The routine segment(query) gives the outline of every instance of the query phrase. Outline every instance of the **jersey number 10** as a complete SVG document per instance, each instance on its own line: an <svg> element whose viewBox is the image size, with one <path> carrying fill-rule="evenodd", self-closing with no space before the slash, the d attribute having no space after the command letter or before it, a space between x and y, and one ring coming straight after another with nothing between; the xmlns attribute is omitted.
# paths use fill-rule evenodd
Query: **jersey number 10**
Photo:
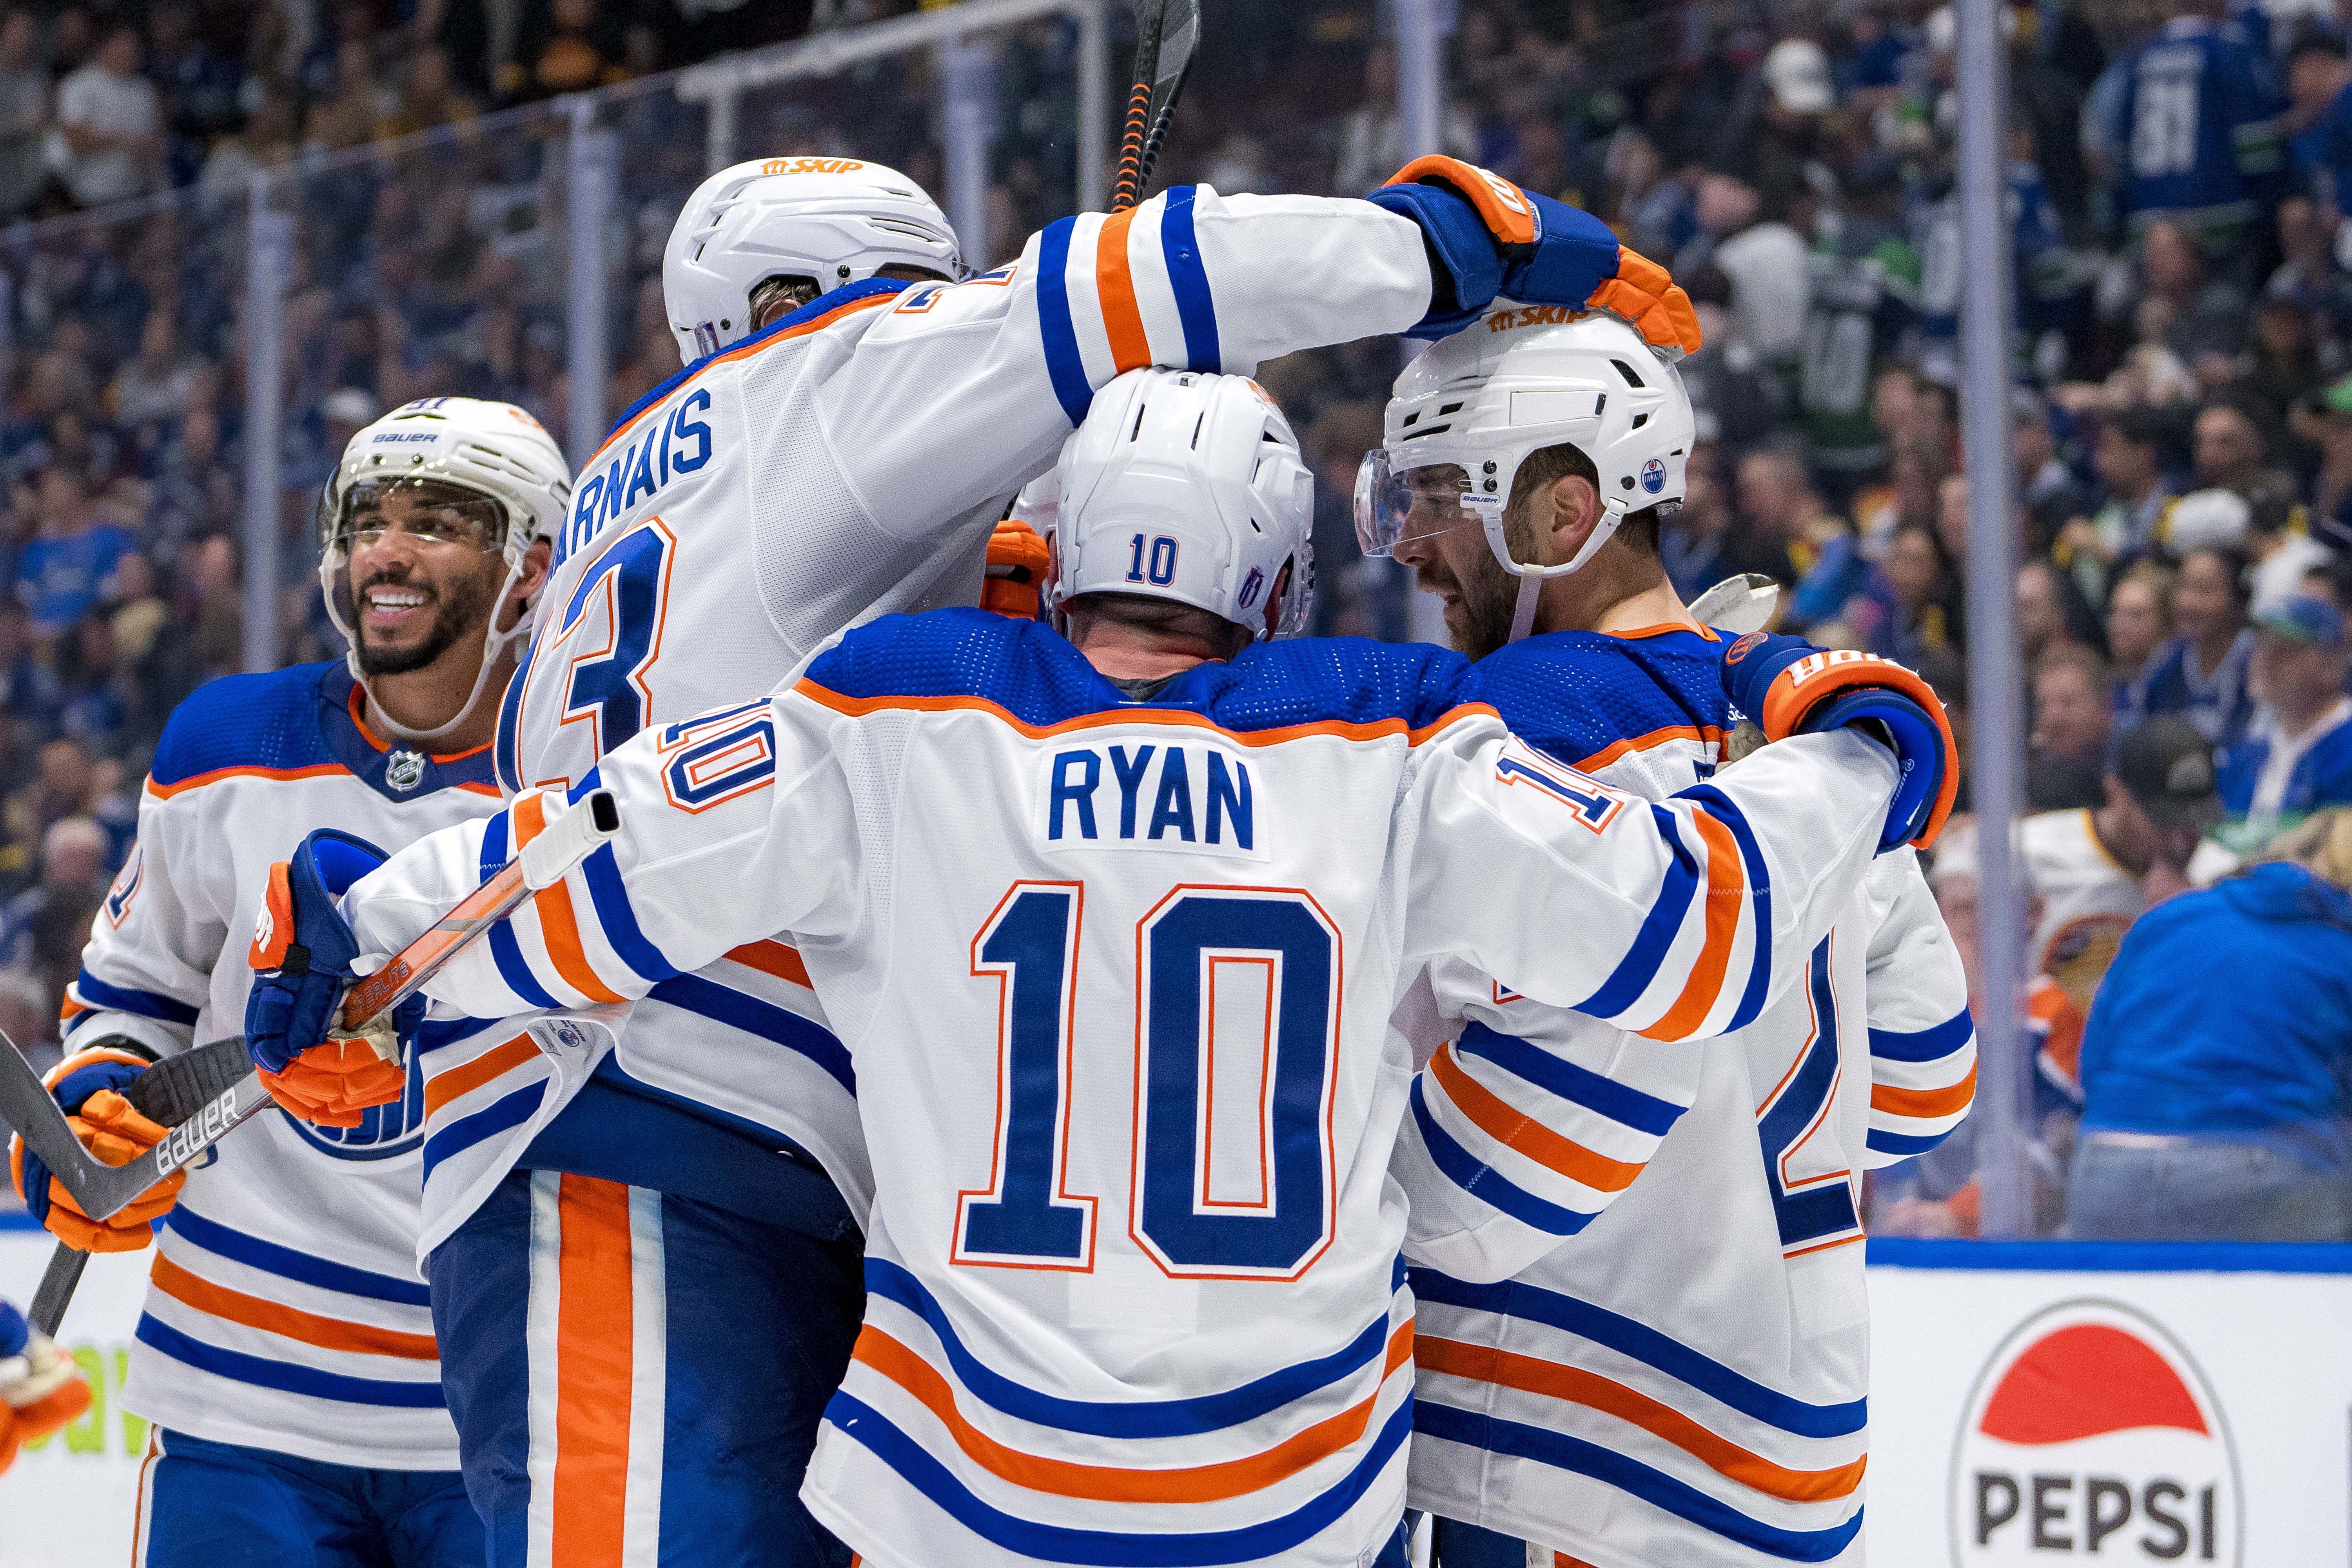
<svg viewBox="0 0 2352 1568"><path fill-rule="evenodd" d="M1138 923L1129 1230L1136 1242L1171 1277L1297 1279L1330 1242L1335 1180L1328 1128L1339 1011L1339 934L1309 896L1294 889L1178 886ZM954 1253L957 1263L1091 1271L1097 1199L1067 1192L1073 1083L1083 1028L1091 1069L1115 1037L1123 1056L1129 1020L1079 1019L1075 1004L1085 889L1080 882L1016 882L972 942L972 974L1000 984L999 1094L992 1177L987 1189L960 1194ZM1214 1181L1218 1058L1228 1066L1255 1054L1255 1151L1224 1165L1255 1170L1255 1193ZM1216 1040L1220 1017L1240 1028L1236 994L1265 1032L1249 1051ZM1221 975L1230 986L1224 1006L1216 996Z"/></svg>

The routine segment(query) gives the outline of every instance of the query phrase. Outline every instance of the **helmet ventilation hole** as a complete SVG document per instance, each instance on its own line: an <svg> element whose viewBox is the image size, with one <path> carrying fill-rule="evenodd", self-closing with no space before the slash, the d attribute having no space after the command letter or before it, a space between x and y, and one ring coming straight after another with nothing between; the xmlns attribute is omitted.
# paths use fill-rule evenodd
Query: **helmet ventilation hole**
<svg viewBox="0 0 2352 1568"><path fill-rule="evenodd" d="M1624 361L1613 359L1610 362L1630 386L1642 389L1645 384L1639 375Z"/></svg>

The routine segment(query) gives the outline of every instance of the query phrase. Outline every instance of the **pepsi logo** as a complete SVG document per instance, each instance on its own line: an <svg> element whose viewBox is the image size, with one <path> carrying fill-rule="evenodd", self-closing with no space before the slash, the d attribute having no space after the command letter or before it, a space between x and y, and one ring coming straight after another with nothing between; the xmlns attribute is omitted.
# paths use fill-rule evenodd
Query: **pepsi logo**
<svg viewBox="0 0 2352 1568"><path fill-rule="evenodd" d="M1666 471L1662 460L1654 457L1644 462L1640 476L1643 489L1648 493L1654 495L1662 491L1665 484Z"/></svg>
<svg viewBox="0 0 2352 1568"><path fill-rule="evenodd" d="M2045 1564L2073 1557L2239 1564L2242 1561L2242 1492L2237 1460L2222 1411L2208 1380L2183 1346L2151 1318L2111 1300L2076 1300L2045 1309L2019 1326L1995 1349L1971 1393L1951 1464L1949 1512L1955 1568L1986 1564Z"/></svg>
<svg viewBox="0 0 2352 1568"><path fill-rule="evenodd" d="M1759 631L1746 634L1734 642L1726 652L1723 661L1727 665L1738 663L1748 655L1765 641L1767 634Z"/></svg>

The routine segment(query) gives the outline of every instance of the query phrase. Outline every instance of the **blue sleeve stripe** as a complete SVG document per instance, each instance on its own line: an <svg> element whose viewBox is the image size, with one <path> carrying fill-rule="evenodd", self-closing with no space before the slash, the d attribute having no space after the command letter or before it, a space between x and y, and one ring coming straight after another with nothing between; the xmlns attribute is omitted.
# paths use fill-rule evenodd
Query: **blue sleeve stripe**
<svg viewBox="0 0 2352 1568"><path fill-rule="evenodd" d="M306 1253L247 1235L196 1214L184 1202L173 1208L165 1223L170 1229L192 1244L228 1260L302 1283L346 1294L419 1308L430 1308L429 1288L421 1281L404 1280L313 1257Z"/></svg>
<svg viewBox="0 0 2352 1568"><path fill-rule="evenodd" d="M1866 1147L1873 1152L1899 1156L1916 1155L1936 1149L1949 1134L1949 1130L1934 1134L1915 1136L1899 1134L1873 1128L1866 1134Z"/></svg>
<svg viewBox="0 0 2352 1568"><path fill-rule="evenodd" d="M937 1338L952 1370L964 1388L990 1405L1016 1419L1074 1433L1122 1439L1192 1436L1219 1431L1263 1417L1353 1374L1381 1358L1391 1331L1386 1311L1371 1321L1352 1342L1328 1355L1279 1369L1229 1390L1191 1397L1143 1402L1073 1400L1034 1390L994 1372L973 1356L929 1291L905 1268L869 1253L865 1263L868 1294L890 1300L922 1318Z"/></svg>
<svg viewBox="0 0 2352 1568"><path fill-rule="evenodd" d="M1742 811L1716 784L1698 784L1678 792L1678 797L1704 801L1712 814L1729 828L1740 850L1753 902L1754 942L1748 982L1727 1029L1738 1029L1753 1022L1766 1004L1772 962L1772 915L1768 868L1759 846Z"/></svg>
<svg viewBox="0 0 2352 1568"><path fill-rule="evenodd" d="M509 918L492 924L487 939L501 980L519 996L536 1008L556 1010L562 1005L536 979L523 955ZM511 810L499 812L487 821L480 858L480 879L486 883L510 858L508 848Z"/></svg>
<svg viewBox="0 0 2352 1568"><path fill-rule="evenodd" d="M79 973L72 985L81 1000L92 1007L122 1012L173 1024L193 1026L197 1020L199 1008L164 995L142 990L115 986L98 981L85 966Z"/></svg>
<svg viewBox="0 0 2352 1568"><path fill-rule="evenodd" d="M625 891L612 846L608 844L593 852L582 865L598 922L609 945L636 973L648 982L662 982L682 973L642 932Z"/></svg>
<svg viewBox="0 0 2352 1568"><path fill-rule="evenodd" d="M499 1133L521 1124L534 1113L544 1095L548 1080L544 1078L449 1124L427 1139L423 1152L423 1177L428 1183L437 1164Z"/></svg>
<svg viewBox="0 0 2352 1568"><path fill-rule="evenodd" d="M1416 1075L1410 1089L1411 1110L1424 1143L1440 1172L1472 1197L1531 1227L1549 1235L1564 1237L1579 1234L1596 1215L1552 1204L1521 1188L1472 1153L1443 1129L1425 1104L1423 1075Z"/></svg>
<svg viewBox="0 0 2352 1568"><path fill-rule="evenodd" d="M1673 813L1655 804L1651 805L1656 829L1675 858L1660 891L1635 940L1606 981L1574 1010L1610 1020L1637 1001L1655 976L1682 924L1700 879L1699 866L1681 839Z"/></svg>
<svg viewBox="0 0 2352 1568"><path fill-rule="evenodd" d="M1066 268L1076 218L1064 218L1048 226L1040 237L1039 269L1035 289L1043 344L1051 384L1067 418L1075 427L1082 422L1092 402L1093 389L1084 369L1067 296Z"/></svg>
<svg viewBox="0 0 2352 1568"><path fill-rule="evenodd" d="M1416 1406L1415 1430L1487 1452L1513 1456L1591 1479L1682 1519L1716 1536L1772 1558L1799 1563L1826 1563L1844 1551L1861 1530L1864 1510L1855 1501L1849 1517L1837 1525L1807 1531L1768 1525L1672 1476L1628 1456L1580 1438L1492 1415L1481 1415L1424 1398Z"/></svg>
<svg viewBox="0 0 2352 1568"><path fill-rule="evenodd" d="M1222 373L1221 346L1212 292L1199 249L1193 218L1196 186L1175 186L1165 192L1160 233L1165 266L1186 339L1187 368L1196 373L1213 374Z"/></svg>
<svg viewBox="0 0 2352 1568"><path fill-rule="evenodd" d="M1865 1430L1867 1400L1818 1405L1780 1393L1648 1326L1584 1300L1518 1280L1490 1284L1471 1284L1426 1268L1412 1268L1409 1280L1418 1300L1537 1321L1642 1362L1743 1414L1796 1436L1811 1437L1845 1436Z"/></svg>
<svg viewBox="0 0 2352 1568"><path fill-rule="evenodd" d="M583 863L583 869L599 925L614 951L641 977L655 984L682 973L641 931L627 896L614 852L609 844L592 854ZM568 801L574 805L601 786L601 771L593 765L578 784L568 792ZM740 711L766 706L764 700L746 705Z"/></svg>
<svg viewBox="0 0 2352 1568"><path fill-rule="evenodd" d="M856 1094L856 1079L850 1055L834 1034L796 1014L697 975L676 975L653 986L647 998L688 1011L801 1053L835 1079L848 1093Z"/></svg>
<svg viewBox="0 0 2352 1568"><path fill-rule="evenodd" d="M510 810L501 810L488 820L481 846L479 862L480 880L487 883L510 857L507 847L510 829Z"/></svg>
<svg viewBox="0 0 2352 1568"><path fill-rule="evenodd" d="M1500 1033L1475 1020L1466 1022L1454 1047L1457 1053L1470 1052L1559 1098L1566 1100L1645 1133L1662 1137L1670 1131L1685 1108L1599 1075L1519 1038Z"/></svg>
<svg viewBox="0 0 2352 1568"><path fill-rule="evenodd" d="M236 1382L341 1403L400 1408L439 1409L446 1405L438 1378L413 1383L357 1378L228 1350L202 1342L149 1315L142 1314L134 1337L157 1352L199 1370Z"/></svg>
<svg viewBox="0 0 2352 1568"><path fill-rule="evenodd" d="M968 1529L1007 1552L1046 1563L1131 1564L1138 1568L1196 1568L1281 1557L1326 1531L1360 1501L1412 1430L1413 1401L1409 1394L1363 1448L1354 1466L1329 1488L1288 1514L1254 1525L1213 1531L1088 1530L1041 1523L1003 1511L978 1496L886 1415L846 1392L836 1393L824 1413L829 1423L867 1448L914 1489ZM1137 1517L1159 1522L1163 1516L1137 1510Z"/></svg>
<svg viewBox="0 0 2352 1568"><path fill-rule="evenodd" d="M1884 1030L1874 1027L1868 1030L1871 1055L1884 1059L1914 1063L1932 1061L1949 1055L1964 1047L1974 1035L1971 1013L1965 1006L1955 1017L1923 1030L1912 1031Z"/></svg>

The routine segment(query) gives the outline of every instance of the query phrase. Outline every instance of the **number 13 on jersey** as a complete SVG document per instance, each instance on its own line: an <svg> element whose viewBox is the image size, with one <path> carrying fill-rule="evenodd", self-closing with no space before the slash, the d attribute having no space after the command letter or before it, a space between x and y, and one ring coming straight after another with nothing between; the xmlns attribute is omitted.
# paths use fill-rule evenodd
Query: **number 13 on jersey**
<svg viewBox="0 0 2352 1568"><path fill-rule="evenodd" d="M1069 1191L1072 1144L1100 1131L1072 1126L1074 1095L1082 1089L1098 1100L1106 1079L1131 1080L1129 1234L1171 1277L1291 1279L1304 1273L1330 1244L1336 1182L1330 1125L1342 978L1339 930L1304 890L1192 885L1175 887L1137 923L1133 950L1111 960L1135 978L1132 1015L1095 1016L1077 1004L1085 889L1079 882L1019 882L1009 890L972 941L972 976L999 987L995 1135L989 1186L960 1194L953 1252L958 1264L1090 1271L1094 1262L1097 1199Z"/></svg>

